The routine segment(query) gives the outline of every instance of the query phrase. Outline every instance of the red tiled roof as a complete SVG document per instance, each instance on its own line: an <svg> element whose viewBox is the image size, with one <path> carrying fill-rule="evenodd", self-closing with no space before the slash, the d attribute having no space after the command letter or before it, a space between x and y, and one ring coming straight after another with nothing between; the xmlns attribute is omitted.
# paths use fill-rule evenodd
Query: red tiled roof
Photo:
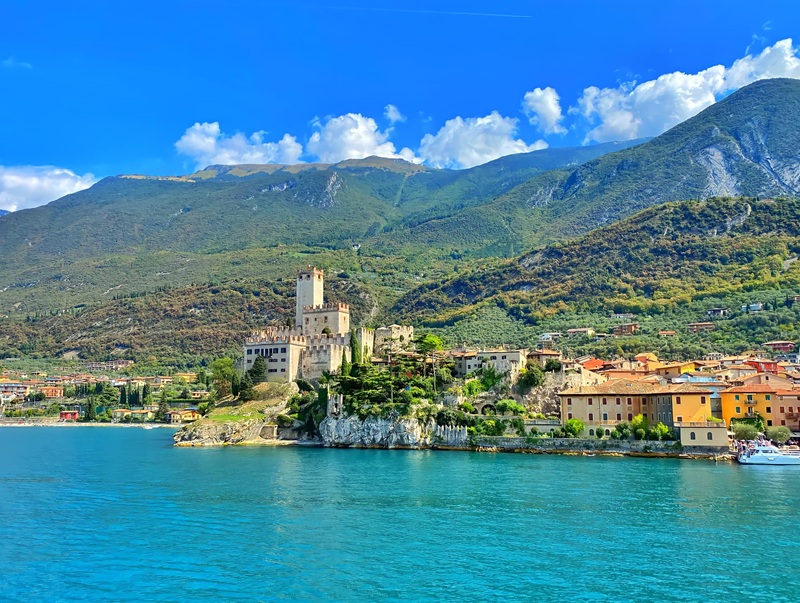
<svg viewBox="0 0 800 603"><path fill-rule="evenodd" d="M722 391L724 393L776 393L776 389L769 385L765 384L750 384L752 385L747 385L732 387Z"/></svg>

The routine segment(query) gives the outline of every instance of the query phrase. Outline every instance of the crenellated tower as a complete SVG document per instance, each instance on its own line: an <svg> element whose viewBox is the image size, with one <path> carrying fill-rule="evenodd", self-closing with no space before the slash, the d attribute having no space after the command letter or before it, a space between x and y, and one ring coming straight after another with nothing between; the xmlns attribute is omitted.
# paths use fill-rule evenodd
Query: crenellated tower
<svg viewBox="0 0 800 603"><path fill-rule="evenodd" d="M304 308L308 306L316 307L323 305L324 301L323 286L324 271L308 265L306 269L298 270L296 286L296 306L295 327L303 330L303 320Z"/></svg>

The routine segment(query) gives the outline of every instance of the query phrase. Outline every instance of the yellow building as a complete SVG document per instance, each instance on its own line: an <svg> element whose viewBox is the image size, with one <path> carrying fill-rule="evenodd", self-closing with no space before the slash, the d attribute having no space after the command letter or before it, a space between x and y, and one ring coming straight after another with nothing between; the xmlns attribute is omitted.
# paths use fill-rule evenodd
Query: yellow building
<svg viewBox="0 0 800 603"><path fill-rule="evenodd" d="M670 385L629 379L614 379L602 384L569 388L560 393L563 422L574 418L582 421L586 427L583 435L594 436L599 428L607 436L619 422L631 421L636 415L642 414L651 426L660 422L671 428L683 423L700 422L706 423L711 414L710 401L711 391L686 384L674 384Z"/></svg>
<svg viewBox="0 0 800 603"><path fill-rule="evenodd" d="M765 427L773 426L774 422L773 410L778 401L776 397L776 389L766 384L751 384L728 388L721 392L722 415L726 423L730 424L731 419L753 418L759 415L763 418Z"/></svg>

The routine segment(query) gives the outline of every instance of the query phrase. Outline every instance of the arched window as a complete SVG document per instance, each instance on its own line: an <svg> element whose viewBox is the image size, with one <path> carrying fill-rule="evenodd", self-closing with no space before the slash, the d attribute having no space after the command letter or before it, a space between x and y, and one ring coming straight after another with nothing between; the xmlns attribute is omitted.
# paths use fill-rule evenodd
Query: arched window
<svg viewBox="0 0 800 603"><path fill-rule="evenodd" d="M696 440L696 433L694 432L690 432L690 439L692 440Z"/></svg>
<svg viewBox="0 0 800 603"><path fill-rule="evenodd" d="M707 431L707 439L709 440L713 440L713 433L709 431L708 433Z"/></svg>
<svg viewBox="0 0 800 603"><path fill-rule="evenodd" d="M594 435L594 430L592 429L589 430L589 435L592 436Z"/></svg>

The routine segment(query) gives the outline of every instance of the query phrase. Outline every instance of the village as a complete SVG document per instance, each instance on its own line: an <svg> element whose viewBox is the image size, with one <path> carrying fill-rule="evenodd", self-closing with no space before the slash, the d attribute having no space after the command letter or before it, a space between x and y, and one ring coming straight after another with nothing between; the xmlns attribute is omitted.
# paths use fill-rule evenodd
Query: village
<svg viewBox="0 0 800 603"><path fill-rule="evenodd" d="M360 358L385 371L405 359L429 364L432 374L444 369L449 387L443 388L436 403L483 417L507 417L516 428L510 435L557 434L570 424L573 437L601 439L630 436L636 439L672 439L687 447L727 449L735 425L750 424L761 433L780 426L783 440L800 437L800 361L793 341L768 341L756 349L733 355L710 352L695 360L668 361L648 351L625 358L566 357L560 343L574 336L600 336L590 327L575 327L564 333L543 333L531 348L460 348L419 350L421 339L410 325L391 325L374 329L351 326L348 304L324 302L324 272L310 266L297 272L296 310L292 326L267 328L245 338L240 359L225 365L231 379L249 375L261 359L265 382L289 383L299 381L316 383L342 370L343 364L354 361L354 341ZM7 423L99 421L116 424L145 423L181 424L196 421L212 409L216 399L238 394L223 387L220 368L153 376L129 376L133 363L129 360L80 363L80 371L53 375L6 370L0 376L0 421ZM613 317L622 321L609 335L635 333L638 326L627 313ZM497 376L490 392L476 385L485 375ZM714 322L687 324L688 330L713 328ZM707 316L725 316L726 308L710 308ZM747 311L760 311L756 304Z"/></svg>

